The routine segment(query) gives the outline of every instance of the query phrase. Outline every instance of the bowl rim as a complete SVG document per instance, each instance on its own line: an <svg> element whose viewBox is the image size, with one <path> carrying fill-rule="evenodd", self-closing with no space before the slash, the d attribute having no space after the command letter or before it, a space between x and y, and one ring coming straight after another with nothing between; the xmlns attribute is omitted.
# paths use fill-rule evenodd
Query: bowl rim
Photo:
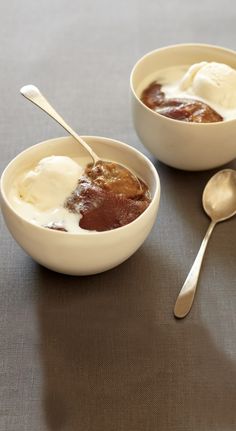
<svg viewBox="0 0 236 431"><path fill-rule="evenodd" d="M109 144L117 145L117 144L132 151L147 162L155 180L155 189L150 203L146 209L135 219L131 222L123 226L105 231L94 231L82 230L82 232L65 232L51 229L47 229L44 227L33 223L23 217L14 209L6 195L4 188L4 181L9 169L17 160L21 156L44 144L59 140L66 140L71 139L71 136L62 136L45 140L31 146L20 152L12 159L10 161L4 169L1 175L0 182L0 196L10 211L21 221L22 221L31 227L47 232L48 235L59 235L63 234L72 237L82 237L86 236L90 237L94 236L105 236L113 234L122 230L128 229L130 225L137 223L141 218L145 217L145 213L150 212L157 199L159 203L161 191L160 178L158 173L151 160L140 151L130 145L115 139L101 136L91 135L80 135L85 140L87 138L105 141Z"/></svg>
<svg viewBox="0 0 236 431"><path fill-rule="evenodd" d="M186 47L195 47L215 49L226 52L232 54L236 57L236 53L233 49L227 48L222 47L222 46L203 43L182 43L178 44L168 45L149 51L137 60L132 69L130 75L130 87L133 95L139 104L148 112L155 117L160 118L165 122L176 123L180 123L184 125L183 127L221 127L226 124L236 122L236 118L230 119L230 120L214 122L204 123L188 122L175 119L164 116L153 110L145 105L138 96L134 89L133 82L133 76L137 67L148 57L165 50L172 49L176 49Z"/></svg>

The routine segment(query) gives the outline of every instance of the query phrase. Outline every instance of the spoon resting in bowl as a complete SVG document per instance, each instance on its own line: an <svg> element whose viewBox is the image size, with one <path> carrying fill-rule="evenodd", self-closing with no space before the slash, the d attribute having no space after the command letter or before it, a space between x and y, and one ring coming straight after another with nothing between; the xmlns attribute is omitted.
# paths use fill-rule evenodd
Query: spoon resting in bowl
<svg viewBox="0 0 236 431"><path fill-rule="evenodd" d="M202 243L193 265L181 290L176 301L174 309L174 315L178 318L184 318L189 312L193 303L202 262L206 247L211 234L216 224L229 218L236 214L236 170L228 169L224 169L215 174L208 182L204 190L202 200L203 208L210 218L211 222Z"/></svg>
<svg viewBox="0 0 236 431"><path fill-rule="evenodd" d="M90 155L93 161L93 165L91 168L95 182L101 185L101 183L118 194L122 193L124 196L131 197L139 195L143 193L143 188L141 183L137 176L126 167L114 162L102 160L84 140L73 130L57 112L47 100L36 86L32 85L27 85L20 88L20 93L26 98L40 108L55 120L71 135L80 143Z"/></svg>

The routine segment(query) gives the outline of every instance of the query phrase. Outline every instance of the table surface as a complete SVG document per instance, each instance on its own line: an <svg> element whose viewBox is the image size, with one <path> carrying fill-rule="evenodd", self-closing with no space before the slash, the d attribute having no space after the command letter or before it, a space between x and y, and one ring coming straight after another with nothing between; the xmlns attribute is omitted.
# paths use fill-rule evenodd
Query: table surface
<svg viewBox="0 0 236 431"><path fill-rule="evenodd" d="M226 431L236 430L236 264L236 218L217 226L208 247L201 273L196 300L189 316L180 322L174 319L172 311L176 297L194 259L209 222L201 207L201 196L205 183L216 170L196 173L177 171L155 161L139 141L133 129L129 103L129 74L134 63L146 52L165 45L183 42L204 42L235 48L236 9L234 0L225 0L223 5L212 0L206 0L202 3L185 0L165 2L135 0L101 1L83 0L75 1L57 0L23 1L14 0L0 3L1 69L0 89L1 170L20 151L37 142L65 134L63 130L44 114L20 97L18 88L31 82L39 86L71 124L82 134L108 136L127 142L143 152L153 160L160 176L162 187L161 203L156 224L143 246L125 263L103 274L87 277L70 277L54 273L38 265L20 249L11 237L1 219L0 270L0 431L76 431L190 431ZM236 168L235 161L229 167Z"/></svg>

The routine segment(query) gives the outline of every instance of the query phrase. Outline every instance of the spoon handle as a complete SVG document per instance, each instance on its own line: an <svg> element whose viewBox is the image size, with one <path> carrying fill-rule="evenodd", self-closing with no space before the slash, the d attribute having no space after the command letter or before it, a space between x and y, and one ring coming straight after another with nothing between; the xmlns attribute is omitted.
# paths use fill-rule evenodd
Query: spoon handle
<svg viewBox="0 0 236 431"><path fill-rule="evenodd" d="M22 87L20 91L22 95L39 107L45 112L49 115L55 120L70 134L87 150L95 163L100 160L99 158L85 141L74 131L56 111L50 104L37 87L33 85L27 85Z"/></svg>
<svg viewBox="0 0 236 431"><path fill-rule="evenodd" d="M193 264L191 269L183 286L178 296L174 309L174 315L179 318L182 318L186 316L190 310L193 302L196 290L202 262L208 241L210 237L216 222L212 221L211 222L208 229L202 242L198 253Z"/></svg>

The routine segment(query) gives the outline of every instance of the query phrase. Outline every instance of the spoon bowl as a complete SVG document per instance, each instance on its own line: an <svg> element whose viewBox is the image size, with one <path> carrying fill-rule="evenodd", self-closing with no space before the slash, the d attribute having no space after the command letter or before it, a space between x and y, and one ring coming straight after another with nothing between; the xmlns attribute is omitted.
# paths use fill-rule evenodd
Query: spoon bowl
<svg viewBox="0 0 236 431"><path fill-rule="evenodd" d="M236 171L231 169L226 169L218 172L209 180L204 189L202 200L203 208L211 219L211 222L199 250L192 267L182 288L178 296L174 309L174 315L178 318L184 318L189 312L193 303L201 267L204 255L208 241L215 226L219 222L225 220L236 214Z"/></svg>
<svg viewBox="0 0 236 431"><path fill-rule="evenodd" d="M205 187L203 194L202 202L204 210L213 221L218 222L228 219L236 213L236 171L231 169L226 169L220 171L213 176L209 181Z"/></svg>

